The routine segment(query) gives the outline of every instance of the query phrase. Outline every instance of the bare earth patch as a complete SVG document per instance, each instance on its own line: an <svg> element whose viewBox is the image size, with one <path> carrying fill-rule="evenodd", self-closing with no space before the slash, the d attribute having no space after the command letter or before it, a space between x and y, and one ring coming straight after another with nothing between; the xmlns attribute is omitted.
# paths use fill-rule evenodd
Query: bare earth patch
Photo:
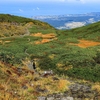
<svg viewBox="0 0 100 100"><path fill-rule="evenodd" d="M40 37L42 37L42 40L38 41L35 41L35 44L41 44L49 42L55 39L57 39L55 34L53 33L45 34L39 33L35 33L37 34L31 34L31 36Z"/></svg>
<svg viewBox="0 0 100 100"><path fill-rule="evenodd" d="M0 40L0 43L2 43L2 40Z"/></svg>
<svg viewBox="0 0 100 100"><path fill-rule="evenodd" d="M5 41L5 43L8 43L12 41L10 41Z"/></svg>
<svg viewBox="0 0 100 100"><path fill-rule="evenodd" d="M79 40L79 43L78 44L74 44L70 43L73 45L80 46L78 47L85 48L93 46L100 45L100 42L97 42L85 40Z"/></svg>
<svg viewBox="0 0 100 100"><path fill-rule="evenodd" d="M0 43L3 44L11 42L12 41L4 41L0 40Z"/></svg>

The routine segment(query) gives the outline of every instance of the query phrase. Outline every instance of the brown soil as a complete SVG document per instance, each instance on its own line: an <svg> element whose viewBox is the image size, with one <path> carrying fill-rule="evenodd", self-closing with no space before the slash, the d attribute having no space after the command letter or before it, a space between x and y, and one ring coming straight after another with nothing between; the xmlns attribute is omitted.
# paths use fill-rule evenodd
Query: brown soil
<svg viewBox="0 0 100 100"><path fill-rule="evenodd" d="M11 42L12 41L2 41L1 39L0 43L3 44Z"/></svg>
<svg viewBox="0 0 100 100"><path fill-rule="evenodd" d="M49 39L43 39L40 41L35 41L35 44L41 44L52 41Z"/></svg>
<svg viewBox="0 0 100 100"><path fill-rule="evenodd" d="M0 40L0 43L2 43L2 40Z"/></svg>
<svg viewBox="0 0 100 100"><path fill-rule="evenodd" d="M35 33L37 34L31 34L31 36L33 36L45 38L47 39L48 37L50 39L55 37L56 35L53 33L45 34L39 33Z"/></svg>
<svg viewBox="0 0 100 100"><path fill-rule="evenodd" d="M10 41L5 41L5 43L8 43L12 41Z"/></svg>
<svg viewBox="0 0 100 100"><path fill-rule="evenodd" d="M55 34L53 33L45 34L39 33L35 33L37 34L31 34L31 36L40 37L42 37L42 40L40 41L35 41L35 44L41 44L49 42L55 39L57 39Z"/></svg>
<svg viewBox="0 0 100 100"><path fill-rule="evenodd" d="M100 45L100 42L88 41L88 40L79 40L79 43L78 44L73 44L74 45L81 47L81 48L87 48L87 47L96 46L96 45ZM71 44L72 44L72 43Z"/></svg>

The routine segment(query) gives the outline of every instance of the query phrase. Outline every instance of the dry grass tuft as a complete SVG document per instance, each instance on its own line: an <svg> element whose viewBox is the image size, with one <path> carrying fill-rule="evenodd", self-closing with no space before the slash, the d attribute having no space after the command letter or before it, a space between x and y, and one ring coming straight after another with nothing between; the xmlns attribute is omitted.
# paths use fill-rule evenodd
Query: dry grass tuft
<svg viewBox="0 0 100 100"><path fill-rule="evenodd" d="M68 85L71 83L65 79L58 78L58 77L59 76L53 75L46 77L42 77L40 74L36 73L35 73L24 66L21 68L16 67L14 66L10 66L10 67L5 64L0 62L0 67L1 65L0 70L0 100L38 100L36 99L38 96L45 95L43 96L54 93L63 92L68 90ZM54 76L55 77L59 79L58 80L54 80ZM39 72L42 74L42 71ZM5 95L2 95L3 94Z"/></svg>
<svg viewBox="0 0 100 100"><path fill-rule="evenodd" d="M100 95L100 83L95 83L92 87L93 90L96 90Z"/></svg>
<svg viewBox="0 0 100 100"><path fill-rule="evenodd" d="M68 88L68 87L70 83L68 80L62 79L60 80L59 81L57 86L58 90L58 91L62 91L63 92L69 89Z"/></svg>

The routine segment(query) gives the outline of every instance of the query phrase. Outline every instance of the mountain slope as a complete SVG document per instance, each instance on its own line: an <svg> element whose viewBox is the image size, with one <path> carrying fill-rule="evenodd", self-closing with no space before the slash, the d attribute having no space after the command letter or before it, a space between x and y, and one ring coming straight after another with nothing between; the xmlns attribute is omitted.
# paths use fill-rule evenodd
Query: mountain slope
<svg viewBox="0 0 100 100"><path fill-rule="evenodd" d="M0 22L0 29L1 33L0 42L0 77L1 81L0 88L0 92L3 94L0 94L0 99L9 99L14 100L19 99L27 100L31 98L32 99L37 99L37 97L41 95L43 96L49 94L47 93L51 94L60 92L64 92L67 90L66 83L66 82L70 82L65 80L67 76L70 81L70 77L74 82L77 82L87 84L87 81L90 85L94 83L95 83L94 89L96 90L98 95L95 96L99 100L99 98L100 90L98 89L100 86L100 33L99 35L100 29L100 22L96 23L86 26L83 27L70 30L57 30L55 29L51 26L46 23L25 18L6 15L2 15L4 19ZM52 71L56 74L60 76L64 76L61 79L57 77L52 74L51 76L43 78L43 76L49 75L44 73L49 72L47 71L52 72ZM35 73L32 68L32 70L30 70L32 67L32 61L35 60L37 73ZM95 94L91 96L89 94L89 98L93 98L93 97ZM81 95L80 91L77 92L79 92L77 96ZM7 18L9 20L6 20L6 16ZM84 86L82 85L77 85L80 86ZM25 29L24 33L23 29ZM16 32L15 30L17 30L17 34ZM90 94L90 90L88 93ZM76 80L79 79L78 81Z"/></svg>
<svg viewBox="0 0 100 100"><path fill-rule="evenodd" d="M0 22L10 22L23 23L33 22L35 25L43 25L41 26L45 25L43 26L51 28L53 27L48 24L43 22L43 23L40 21L36 20L32 20L32 19L19 16L12 15L8 14L0 14Z"/></svg>
<svg viewBox="0 0 100 100"><path fill-rule="evenodd" d="M100 22L96 22L98 23L95 23L85 26L78 28L77 28L70 30L64 31L64 33L70 37L70 36L73 37L77 38L78 39L85 39L89 40L98 41L100 42Z"/></svg>
<svg viewBox="0 0 100 100"><path fill-rule="evenodd" d="M39 60L38 65L41 69L51 69L60 74L66 73L64 74L67 74L67 72L69 76L71 76L67 70L79 67L77 70L82 67L83 68L86 68L91 69L91 67L99 69L100 63L98 59L100 59L99 54L100 56L99 48L100 50L100 33L99 35L100 29L100 22L89 25L83 27L70 30L57 30L55 29L51 26L46 23L40 22L41 21L36 21L29 19L15 16L7 15L1 15L5 17L5 16L12 22L8 23L10 22L0 22L6 27L6 30L5 32L2 26L2 32L0 33L4 35L4 38L1 38L0 43L0 57L1 61L8 63L15 64L21 64L22 59L24 60L27 58L31 60L36 59L38 59ZM23 31L18 29L20 32L21 33L16 35L16 34L14 30L9 32L8 32L11 29L13 29L20 27L23 27L28 30L27 31L23 32ZM97 78L93 77L90 79L85 77L85 76L81 78L87 79L93 81L100 81L99 77L99 74L95 73L97 76ZM19 24L19 26L14 25L12 28L12 23L13 22L18 22ZM9 30L8 26L11 25L10 27L11 27ZM26 33L24 32L28 32L27 36ZM9 35L11 33L14 35ZM28 20L28 23L25 21ZM88 73L85 74L88 76ZM84 73L84 69L82 70ZM77 75L75 74L76 76L74 77L77 77ZM8 35L7 36L7 31L8 33ZM92 76L92 72L91 75L89 76ZM6 26L5 25L5 23L6 23ZM94 42L97 41L99 42Z"/></svg>
<svg viewBox="0 0 100 100"><path fill-rule="evenodd" d="M33 20L28 18L20 17L12 15L6 14L0 14L0 37L5 37L14 36L15 35L16 36L21 35L25 35L29 34L29 33L28 29L32 26L34 26L36 28L41 28L45 30L46 29L55 29L53 27L46 23L40 22L42 21Z"/></svg>

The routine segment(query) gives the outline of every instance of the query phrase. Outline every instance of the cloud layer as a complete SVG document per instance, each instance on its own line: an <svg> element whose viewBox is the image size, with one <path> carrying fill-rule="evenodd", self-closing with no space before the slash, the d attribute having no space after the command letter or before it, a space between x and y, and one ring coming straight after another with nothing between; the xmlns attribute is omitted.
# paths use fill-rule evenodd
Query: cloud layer
<svg viewBox="0 0 100 100"><path fill-rule="evenodd" d="M65 25L60 27L56 27L59 29L70 29L80 27L85 26L86 22L71 22L69 23L65 23Z"/></svg>
<svg viewBox="0 0 100 100"><path fill-rule="evenodd" d="M88 23L95 23L95 22L94 18L91 18L83 22L73 22L65 23L64 26L57 27L57 29L71 29L84 26Z"/></svg>
<svg viewBox="0 0 100 100"><path fill-rule="evenodd" d="M85 25L87 23L83 22L73 22L71 23L66 23L65 26L66 28L70 28L73 29L71 28L81 27Z"/></svg>

